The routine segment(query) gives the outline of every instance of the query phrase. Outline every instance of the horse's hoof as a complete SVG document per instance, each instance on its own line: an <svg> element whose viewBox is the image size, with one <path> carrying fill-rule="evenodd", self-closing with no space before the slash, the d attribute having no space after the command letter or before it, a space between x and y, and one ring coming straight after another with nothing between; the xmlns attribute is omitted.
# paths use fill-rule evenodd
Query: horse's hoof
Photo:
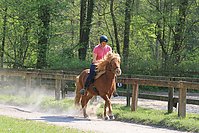
<svg viewBox="0 0 199 133"><path fill-rule="evenodd" d="M116 118L113 116L109 116L110 119L113 120Z"/></svg>
<svg viewBox="0 0 199 133"><path fill-rule="evenodd" d="M105 115L104 120L108 120L109 118L110 117L106 116Z"/></svg>
<svg viewBox="0 0 199 133"><path fill-rule="evenodd" d="M86 115L85 114L84 118L88 118L90 116Z"/></svg>

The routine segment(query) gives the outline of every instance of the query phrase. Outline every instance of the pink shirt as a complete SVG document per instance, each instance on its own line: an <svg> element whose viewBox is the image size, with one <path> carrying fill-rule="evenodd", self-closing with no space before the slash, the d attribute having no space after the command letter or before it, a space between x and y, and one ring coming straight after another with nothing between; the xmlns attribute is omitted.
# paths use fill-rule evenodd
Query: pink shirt
<svg viewBox="0 0 199 133"><path fill-rule="evenodd" d="M100 46L100 44L98 45L94 48L93 53L97 54L96 60L104 59L104 57L109 51L113 52L112 51L111 47L107 45L102 49Z"/></svg>

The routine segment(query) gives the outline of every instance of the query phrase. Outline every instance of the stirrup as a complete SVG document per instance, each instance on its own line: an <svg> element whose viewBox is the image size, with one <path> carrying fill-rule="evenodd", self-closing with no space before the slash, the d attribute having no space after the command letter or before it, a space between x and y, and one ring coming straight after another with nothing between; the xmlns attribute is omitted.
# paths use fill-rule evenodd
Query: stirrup
<svg viewBox="0 0 199 133"><path fill-rule="evenodd" d="M84 95L86 90L84 89L86 88L84 88L80 90L80 94L83 95Z"/></svg>
<svg viewBox="0 0 199 133"><path fill-rule="evenodd" d="M114 97L118 97L119 96L117 92L114 91L113 94Z"/></svg>

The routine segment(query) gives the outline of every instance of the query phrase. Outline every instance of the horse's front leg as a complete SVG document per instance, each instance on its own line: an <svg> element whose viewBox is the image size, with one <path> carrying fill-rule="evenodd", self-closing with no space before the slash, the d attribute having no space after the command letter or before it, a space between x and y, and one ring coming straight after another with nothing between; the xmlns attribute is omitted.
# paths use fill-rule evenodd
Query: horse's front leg
<svg viewBox="0 0 199 133"><path fill-rule="evenodd" d="M109 119L110 116L110 120L111 119L114 119L114 114L113 116L112 110L110 98L106 95L105 95L101 97L105 100L104 111L104 115L103 116L105 120ZM109 109L109 113L108 111L109 117L107 114L106 116L106 110L107 106Z"/></svg>
<svg viewBox="0 0 199 133"><path fill-rule="evenodd" d="M110 117L106 115L107 102L105 101L104 110L104 112L103 116L104 120L108 120L109 118Z"/></svg>
<svg viewBox="0 0 199 133"><path fill-rule="evenodd" d="M111 120L115 119L112 109L111 103L110 99L112 95L110 95L109 98L110 103L108 107L109 109L109 117Z"/></svg>
<svg viewBox="0 0 199 133"><path fill-rule="evenodd" d="M109 107L108 105L109 109L109 118L113 120L114 118L115 120L114 114L113 114L111 105L111 103Z"/></svg>

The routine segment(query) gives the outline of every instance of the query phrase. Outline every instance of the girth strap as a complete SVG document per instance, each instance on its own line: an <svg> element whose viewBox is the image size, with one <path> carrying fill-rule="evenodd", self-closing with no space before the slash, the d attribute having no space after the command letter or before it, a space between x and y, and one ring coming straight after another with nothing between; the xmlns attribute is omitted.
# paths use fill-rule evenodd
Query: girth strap
<svg viewBox="0 0 199 133"><path fill-rule="evenodd" d="M95 92L99 95L99 93L95 86L94 85L93 83L92 86L92 87Z"/></svg>

